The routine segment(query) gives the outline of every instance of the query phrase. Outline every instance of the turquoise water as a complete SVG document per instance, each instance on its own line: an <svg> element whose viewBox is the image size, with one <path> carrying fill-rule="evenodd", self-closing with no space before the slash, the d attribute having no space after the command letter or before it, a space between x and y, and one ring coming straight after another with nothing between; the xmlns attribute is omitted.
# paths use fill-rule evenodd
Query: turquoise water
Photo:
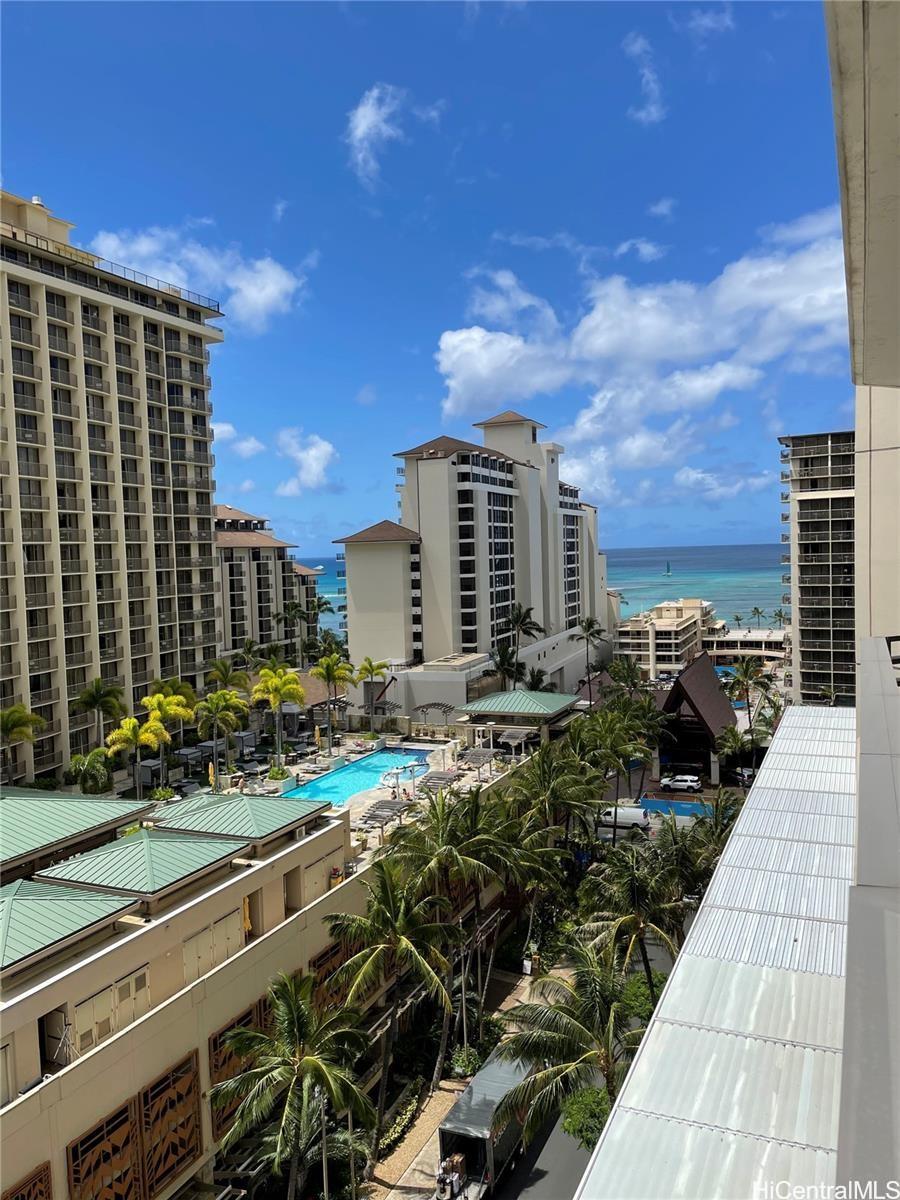
<svg viewBox="0 0 900 1200"><path fill-rule="evenodd" d="M703 802L675 799L644 799L639 802L644 810L666 814L671 813L680 816L702 816L709 810Z"/></svg>
<svg viewBox="0 0 900 1200"><path fill-rule="evenodd" d="M742 614L744 628L757 625L750 615L753 607L762 608L768 615L778 608L785 608L780 599L785 590L780 577L787 569L779 564L784 548L779 544L757 545L615 549L608 551L609 585L622 593L622 616L628 617L667 599L699 597L712 603L718 615L732 623L735 614ZM346 599L336 591L346 581L337 577L338 564L334 557L309 559L309 565L325 567L319 578L319 590L336 605ZM323 618L323 627L336 629L340 618L336 615ZM774 626L778 623L765 617L760 624ZM667 561L672 575L665 575Z"/></svg>
<svg viewBox="0 0 900 1200"><path fill-rule="evenodd" d="M330 801L334 807L342 807L357 793L379 786L387 774L409 765L416 764L415 776L425 773L428 751L396 749L384 749L373 753L355 762L330 772L286 793L287 797L321 801ZM409 787L411 777L408 770L401 773L400 788ZM393 779L389 777L384 781L393 785Z"/></svg>

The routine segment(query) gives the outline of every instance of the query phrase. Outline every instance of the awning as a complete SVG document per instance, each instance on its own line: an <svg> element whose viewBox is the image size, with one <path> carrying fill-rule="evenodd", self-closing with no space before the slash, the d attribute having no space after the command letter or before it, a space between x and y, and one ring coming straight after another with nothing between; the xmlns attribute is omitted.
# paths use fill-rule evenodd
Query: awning
<svg viewBox="0 0 900 1200"><path fill-rule="evenodd" d="M497 736L497 740L508 744L513 747L522 744L531 735L530 731L521 729L507 729Z"/></svg>
<svg viewBox="0 0 900 1200"><path fill-rule="evenodd" d="M491 762L498 752L488 749L474 748L461 755L461 760L468 764L478 767Z"/></svg>
<svg viewBox="0 0 900 1200"><path fill-rule="evenodd" d="M530 1070L519 1061L508 1062L497 1059L495 1050L440 1124L441 1131L482 1139L490 1139L492 1119L500 1103L510 1090L528 1076Z"/></svg>

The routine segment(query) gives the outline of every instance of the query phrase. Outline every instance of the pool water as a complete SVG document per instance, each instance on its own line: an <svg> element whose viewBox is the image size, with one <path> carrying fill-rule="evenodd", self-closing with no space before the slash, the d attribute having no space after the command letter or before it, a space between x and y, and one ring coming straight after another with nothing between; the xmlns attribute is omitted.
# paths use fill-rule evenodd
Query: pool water
<svg viewBox="0 0 900 1200"><path fill-rule="evenodd" d="M678 816L691 816L698 817L709 813L708 806L702 802L683 799L651 799L645 798L640 801L641 807L648 811L666 814L673 813Z"/></svg>
<svg viewBox="0 0 900 1200"><path fill-rule="evenodd" d="M330 801L334 808L344 806L357 793L379 786L383 782L394 784L390 774L400 769L415 766L415 775L419 776L427 771L428 750L381 749L345 766L329 772L286 793L286 797L294 797L306 800ZM399 787L409 787L411 779L410 769L402 770Z"/></svg>

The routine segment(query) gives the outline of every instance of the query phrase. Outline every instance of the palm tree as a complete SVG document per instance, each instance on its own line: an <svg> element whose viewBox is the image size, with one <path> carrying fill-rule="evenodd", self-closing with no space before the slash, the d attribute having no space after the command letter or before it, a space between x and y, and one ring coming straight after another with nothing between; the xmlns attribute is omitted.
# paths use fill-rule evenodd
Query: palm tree
<svg viewBox="0 0 900 1200"><path fill-rule="evenodd" d="M734 791L719 787L713 798L704 800L704 811L694 822L697 834L712 866L721 853L742 808L742 800Z"/></svg>
<svg viewBox="0 0 900 1200"><path fill-rule="evenodd" d="M447 927L434 919L436 912L449 910L449 899L418 894L418 881L401 877L399 865L382 859L373 863L370 882L366 882L367 902L365 916L343 913L325 917L332 937L346 947L361 947L335 973L335 983L350 982L346 1003L354 1006L364 1000L371 990L394 975L409 970L413 980L446 1009L450 1008L450 998L437 972L447 970L448 964L439 947L447 940ZM382 1039L382 1059L374 1135L371 1146L368 1173L372 1171L377 1157L383 1130L389 1072L396 1038L401 989L395 985L390 992L388 1028Z"/></svg>
<svg viewBox="0 0 900 1200"><path fill-rule="evenodd" d="M344 659L349 661L349 653L346 639L339 637L332 629L326 629L316 635L317 650L313 656L317 659L325 656L335 654Z"/></svg>
<svg viewBox="0 0 900 1200"><path fill-rule="evenodd" d="M491 657L494 665L492 670L488 674L498 676L501 682L501 691L507 691L507 683L511 681L514 689L517 683L522 681L525 671L524 664L519 663L512 647L506 644L502 644L491 651Z"/></svg>
<svg viewBox="0 0 900 1200"><path fill-rule="evenodd" d="M332 703L336 704L338 696L338 688L350 686L355 679L353 666L338 653L323 655L308 673L325 684L327 696L326 700L327 734L329 757L333 752L333 726Z"/></svg>
<svg viewBox="0 0 900 1200"><path fill-rule="evenodd" d="M673 895L670 879L635 845L623 845L611 850L603 863L591 868L586 881L586 895L604 906L601 911L593 913L582 929L582 934L600 947L614 953L620 951L622 971L629 971L637 948L644 970L651 1002L655 1005L657 997L646 942L650 937L675 959L678 950L671 935L683 922L683 905Z"/></svg>
<svg viewBox="0 0 900 1200"><path fill-rule="evenodd" d="M150 683L150 694L161 694L171 697L180 697L189 708L194 708L197 702L197 695L191 684L177 677L171 677L167 679L156 679Z"/></svg>
<svg viewBox="0 0 900 1200"><path fill-rule="evenodd" d="M107 752L103 747L97 747L85 755L77 754L70 758L69 770L79 785L83 794L94 795L102 793L110 789L112 783Z"/></svg>
<svg viewBox="0 0 900 1200"><path fill-rule="evenodd" d="M30 712L24 704L15 704L0 711L0 752L5 760L8 759L10 750L13 745L23 743L33 743L37 734L46 724L45 719L37 714ZM4 761L4 772L8 766L8 761Z"/></svg>
<svg viewBox="0 0 900 1200"><path fill-rule="evenodd" d="M261 660L259 654L261 647L253 638L246 638L240 650L233 655L234 660L239 659L247 671L251 673L255 672Z"/></svg>
<svg viewBox="0 0 900 1200"><path fill-rule="evenodd" d="M297 648L296 626L309 619L308 615L301 602L294 600L289 600L284 603L284 607L282 612L274 614L275 624L285 624L285 633L289 641L294 642L295 650L299 650L301 657L300 665L302 668L302 648Z"/></svg>
<svg viewBox="0 0 900 1200"><path fill-rule="evenodd" d="M589 717L589 738L593 745L591 760L605 780L612 772L615 780L615 800L613 810L612 844L616 845L618 838L618 803L622 777L630 778L631 762L638 760L645 764L650 761L651 756L648 745L641 737L642 727L632 712L626 712L607 706Z"/></svg>
<svg viewBox="0 0 900 1200"><path fill-rule="evenodd" d="M282 766L283 705L287 703L303 705L305 694L296 673L283 665L275 667L262 667L259 678L252 691L252 700L256 702L267 702L274 716L276 739L276 764Z"/></svg>
<svg viewBox="0 0 900 1200"><path fill-rule="evenodd" d="M334 609L330 600L317 592L310 600L306 613L307 622L317 628L321 615L334 614Z"/></svg>
<svg viewBox="0 0 900 1200"><path fill-rule="evenodd" d="M744 619L741 614L735 614L732 619L734 625L739 629L740 629L743 623Z"/></svg>
<svg viewBox="0 0 900 1200"><path fill-rule="evenodd" d="M765 699L765 709L761 713L758 706L756 721L756 725L765 735L771 737L777 728L784 711L784 703L778 692L774 691Z"/></svg>
<svg viewBox="0 0 900 1200"><path fill-rule="evenodd" d="M137 800L141 801L143 793L143 784L140 766L141 749L146 748L157 751L172 739L165 728L152 717L143 723L133 716L122 718L119 725L111 731L106 738L107 754L111 758L121 753L133 758L133 773L135 780Z"/></svg>
<svg viewBox="0 0 900 1200"><path fill-rule="evenodd" d="M250 710L247 702L239 697L236 691L223 689L206 695L197 705L194 714L200 736L204 739L212 737L213 745L213 777L214 791L219 791L219 770L218 743L221 735L230 733L237 729Z"/></svg>
<svg viewBox="0 0 900 1200"><path fill-rule="evenodd" d="M716 751L720 758L726 761L731 758L735 758L740 763L741 758L749 747L749 739L746 734L735 726L726 726L721 732L716 740Z"/></svg>
<svg viewBox="0 0 900 1200"><path fill-rule="evenodd" d="M352 1128L352 1115L348 1116L349 1131L342 1128L326 1129L323 1143L321 1105L304 1103L300 1112L298 1129L291 1139L291 1154L297 1161L296 1177L299 1182L298 1192L314 1168L324 1166L323 1181L327 1183L327 1170L333 1162L350 1162L351 1181L355 1178L355 1161L367 1162L370 1142L366 1134ZM276 1167L279 1144L279 1126L275 1123L269 1126L272 1131L264 1136L254 1157L255 1161L268 1167L273 1174L280 1175L280 1167ZM351 1200L356 1200L357 1194L353 1182L351 1182Z"/></svg>
<svg viewBox="0 0 900 1200"><path fill-rule="evenodd" d="M784 625L787 618L787 615L783 609L779 607L773 610L772 617L777 623L779 629L783 628Z"/></svg>
<svg viewBox="0 0 900 1200"><path fill-rule="evenodd" d="M697 819L684 826L678 825L674 813L664 815L654 843L644 848L649 863L654 860L661 875L668 875L674 898L682 904L682 914L686 913L689 908L694 908L703 894L711 876L712 870L706 844L699 831ZM684 933L683 923L676 928L676 937L679 945L683 943Z"/></svg>
<svg viewBox="0 0 900 1200"><path fill-rule="evenodd" d="M588 616L582 619L577 632L570 633L568 641L573 642L583 642L585 650L585 664L589 706L593 703L590 659L592 650L598 650L600 645L607 642L606 632L596 618Z"/></svg>
<svg viewBox="0 0 900 1200"><path fill-rule="evenodd" d="M514 637L514 662L516 666L516 681L518 676L520 642L522 638L533 639L546 632L545 628L533 618L533 607L526 607L516 601L512 604L501 628L501 633L511 633Z"/></svg>
<svg viewBox="0 0 900 1200"><path fill-rule="evenodd" d="M640 668L635 658L625 655L614 659L607 669L609 675L615 686L615 693L624 694L631 698L642 690L643 682Z"/></svg>
<svg viewBox="0 0 900 1200"><path fill-rule="evenodd" d="M573 821L579 823L588 835L593 832L594 801L603 784L602 777L588 765L580 762L561 748L551 745L542 745L513 776L506 795L512 812L522 817L532 815L550 835L562 821L565 831L565 844L568 848Z"/></svg>
<svg viewBox="0 0 900 1200"><path fill-rule="evenodd" d="M368 682L371 684L369 699L369 730L374 733L375 707L375 689L374 685L376 680L385 680L387 676L387 669L390 664L386 661L374 662L370 656L366 656L359 665L356 675L356 684Z"/></svg>
<svg viewBox="0 0 900 1200"><path fill-rule="evenodd" d="M422 894L451 898L454 884L465 888L474 886L481 887L496 874L492 863L487 860L488 848L480 835L473 838L467 834L462 820L463 810L449 793L432 794L413 812L409 820L394 830L388 843L382 847L381 854L387 854L422 890ZM445 1008L439 1048L431 1084L431 1091L436 1090L441 1078L449 1040L451 1012ZM451 957L448 961L445 989L448 996L453 996L453 963Z"/></svg>
<svg viewBox="0 0 900 1200"><path fill-rule="evenodd" d="M115 720L121 718L125 713L122 688L97 678L87 685L79 694L72 706L76 711L87 712L94 712L96 716L96 739L98 746L103 744L104 719Z"/></svg>
<svg viewBox="0 0 900 1200"><path fill-rule="evenodd" d="M587 1087L596 1087L598 1076L603 1078L610 1101L615 1099L628 1064L643 1031L630 1029L630 1015L623 998L624 980L606 964L593 946L577 945L570 952L572 970L565 977L545 975L532 984L533 999L516 1005L503 1016L513 1032L499 1045L498 1056L507 1061L519 1061L532 1069L529 1076L504 1096L493 1119L494 1131L500 1131L511 1119L526 1114L522 1133L526 1143L557 1112L568 1097Z"/></svg>
<svg viewBox="0 0 900 1200"><path fill-rule="evenodd" d="M235 660L221 658L212 661L206 675L205 680L208 690L230 690L248 693L250 689L249 674L244 670L235 666Z"/></svg>
<svg viewBox="0 0 900 1200"><path fill-rule="evenodd" d="M530 691L543 692L556 692L556 684L546 682L547 674L545 670L538 668L531 668L529 671L525 681L525 689Z"/></svg>
<svg viewBox="0 0 900 1200"><path fill-rule="evenodd" d="M834 706L837 698L837 691L833 686L825 685L819 688L819 695L828 706Z"/></svg>
<svg viewBox="0 0 900 1200"><path fill-rule="evenodd" d="M140 703L147 713L151 721L156 721L167 730L174 724L182 726L186 722L193 721L194 711L180 695L169 695L159 692L141 698ZM161 783L165 785L168 778L168 764L167 753L164 748L161 754Z"/></svg>
<svg viewBox="0 0 900 1200"><path fill-rule="evenodd" d="M282 973L270 984L268 996L272 1017L265 1030L238 1027L226 1034L226 1042L241 1064L236 1075L211 1087L212 1102L223 1105L240 1101L222 1144L226 1149L262 1126L271 1126L273 1132L267 1148L276 1172L290 1164L286 1200L293 1200L306 1187L302 1167L304 1139L301 1133L318 1107L322 1131L322 1165L327 1187L327 1141L324 1104L327 1099L335 1111L348 1110L365 1125L374 1117L371 1103L359 1087L351 1066L367 1048L368 1038L358 1027L359 1014L345 1007L319 1012L313 1003L314 976L308 975L299 979Z"/></svg>
<svg viewBox="0 0 900 1200"><path fill-rule="evenodd" d="M761 628L761 621L767 614L765 610L758 606L754 606L751 610L751 617L757 620L757 628Z"/></svg>
<svg viewBox="0 0 900 1200"><path fill-rule="evenodd" d="M731 667L731 674L727 687L732 698L739 698L744 701L746 709L751 750L755 752L756 744L754 725L753 700L754 695L764 698L769 696L772 689L771 681L758 658L742 657Z"/></svg>

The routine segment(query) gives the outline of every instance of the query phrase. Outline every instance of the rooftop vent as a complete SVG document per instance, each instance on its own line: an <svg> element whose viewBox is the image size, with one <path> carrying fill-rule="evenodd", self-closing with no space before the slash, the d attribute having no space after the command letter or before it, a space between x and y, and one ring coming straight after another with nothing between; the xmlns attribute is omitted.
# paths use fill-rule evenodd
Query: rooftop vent
<svg viewBox="0 0 900 1200"><path fill-rule="evenodd" d="M42 198L38 195L33 195L31 199L31 203L36 206L45 207L43 203Z"/></svg>

